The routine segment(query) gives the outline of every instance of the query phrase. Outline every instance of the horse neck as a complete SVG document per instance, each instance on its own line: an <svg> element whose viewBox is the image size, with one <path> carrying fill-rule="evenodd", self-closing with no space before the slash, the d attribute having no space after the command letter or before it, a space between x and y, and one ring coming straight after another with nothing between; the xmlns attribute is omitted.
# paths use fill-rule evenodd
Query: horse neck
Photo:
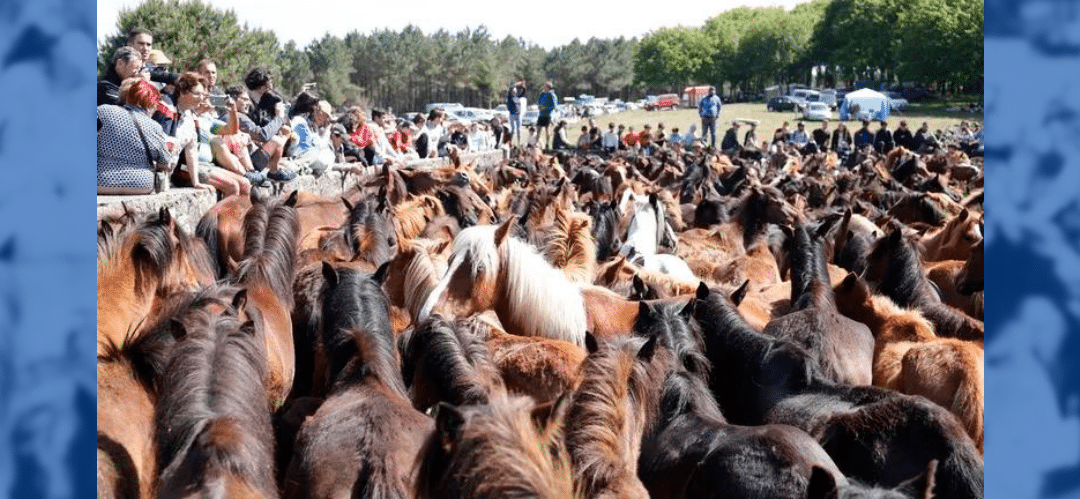
<svg viewBox="0 0 1080 499"><path fill-rule="evenodd" d="M906 240L902 240L898 246L894 248L886 255L885 270L886 274L878 287L888 295L897 305L908 307L941 302L934 287L926 276L917 251Z"/></svg>
<svg viewBox="0 0 1080 499"><path fill-rule="evenodd" d="M831 303L831 292L823 287L829 280L818 242L813 240L803 227L798 227L796 231L793 249L790 256L791 264L791 294L790 301L794 307L804 295L811 295L809 304L819 306ZM801 308L807 306L803 304Z"/></svg>
<svg viewBox="0 0 1080 499"><path fill-rule="evenodd" d="M391 340L375 338L380 334L354 331L353 336L357 347L353 356L343 368L334 384L333 391L338 392L361 388L380 387L395 398L408 401L408 393L400 369L396 348L391 345L380 345L381 342ZM390 352L389 356L382 352Z"/></svg>
<svg viewBox="0 0 1080 499"><path fill-rule="evenodd" d="M558 270L552 267L543 258L524 243L510 237L499 250L499 277L495 310L500 320L507 328L526 336L538 336L564 340L579 345L584 345L584 335L587 325L584 302L579 288L571 282Z"/></svg>
<svg viewBox="0 0 1080 499"><path fill-rule="evenodd" d="M633 359L602 370L583 367L585 373L571 404L567 418L568 424L566 432L567 445L576 475L581 476L584 488L588 491L597 491L616 486L624 477L634 475L644 427L643 414L629 402L630 395L629 378L633 369Z"/></svg>

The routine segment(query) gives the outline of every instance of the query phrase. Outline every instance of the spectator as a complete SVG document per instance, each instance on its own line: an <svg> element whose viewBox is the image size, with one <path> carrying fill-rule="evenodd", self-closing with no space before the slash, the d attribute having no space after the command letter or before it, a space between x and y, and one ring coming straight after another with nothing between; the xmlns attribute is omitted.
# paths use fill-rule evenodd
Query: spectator
<svg viewBox="0 0 1080 499"><path fill-rule="evenodd" d="M623 140L624 134L626 129L625 125L619 124L617 128L616 133L618 137L618 141L617 150L625 150L628 148Z"/></svg>
<svg viewBox="0 0 1080 499"><path fill-rule="evenodd" d="M553 137L552 149L557 150L571 149L572 147L567 138L566 133L566 126L567 124L565 120L561 120L556 126L554 130Z"/></svg>
<svg viewBox="0 0 1080 499"><path fill-rule="evenodd" d="M399 162L403 159L389 141L389 137L394 131L390 117L386 111L379 109L372 109L372 121L368 124L375 132L375 146L377 154L389 162Z"/></svg>
<svg viewBox="0 0 1080 499"><path fill-rule="evenodd" d="M752 121L749 124L749 128L744 137L742 151L742 156L754 159L760 159L762 156L762 151L756 133L756 122Z"/></svg>
<svg viewBox="0 0 1080 499"><path fill-rule="evenodd" d="M520 144L521 111L525 111L521 107L521 101L524 97L526 89L526 83L524 79L519 79L508 87L506 98L506 104L510 120L510 130L511 134Z"/></svg>
<svg viewBox="0 0 1080 499"><path fill-rule="evenodd" d="M481 152L489 149L490 147L487 138L487 132L481 128L480 123L474 122L469 125L466 137L469 145L468 152Z"/></svg>
<svg viewBox="0 0 1080 499"><path fill-rule="evenodd" d="M830 135L828 130L829 122L828 120L823 120L820 127L812 132L812 138L819 151L827 151L829 148L829 143Z"/></svg>
<svg viewBox="0 0 1080 499"><path fill-rule="evenodd" d="M685 149L690 149L693 145L697 138L696 134L697 126L696 124L691 124L686 134L683 135L683 145Z"/></svg>
<svg viewBox="0 0 1080 499"><path fill-rule="evenodd" d="M926 144L929 133L929 127L927 122L923 122L920 128L916 132L911 142L912 149L920 153L928 152L923 146Z"/></svg>
<svg viewBox="0 0 1080 499"><path fill-rule="evenodd" d="M151 61L151 52L153 49L153 35L151 31L141 28L135 28L128 33L128 45L134 48L141 54L144 65L148 70L151 81L167 85L173 84L180 75L168 71L167 68L154 65Z"/></svg>
<svg viewBox="0 0 1080 499"><path fill-rule="evenodd" d="M726 131L721 144L721 151L728 156L733 157L739 153L740 149L739 142L737 137L738 129L740 125L738 121L733 121L731 127Z"/></svg>
<svg viewBox="0 0 1080 499"><path fill-rule="evenodd" d="M645 124L643 130L638 135L636 143L642 152L647 155L651 155L653 150L652 133L651 124Z"/></svg>
<svg viewBox="0 0 1080 499"><path fill-rule="evenodd" d="M652 140L656 147L664 147L667 140L667 136L665 132L665 128L663 122L658 122L656 133L652 136Z"/></svg>
<svg viewBox="0 0 1080 499"><path fill-rule="evenodd" d="M248 114L253 106L249 93L239 86L233 86L226 89L226 95L236 102L239 129L249 137L251 144L256 148L249 154L251 163L255 170L261 172L266 171L266 178L277 181L288 181L295 178L295 173L279 167L280 161L283 155L286 144L292 132L291 127L287 123L287 118L284 113L284 106L275 106L273 119L264 126L257 126ZM229 149L238 155L242 154L235 144L229 144Z"/></svg>
<svg viewBox="0 0 1080 499"><path fill-rule="evenodd" d="M722 104L720 99L715 93L715 88L710 85L707 96L699 102L698 111L702 126L702 134L701 138L704 143L705 135L710 135L710 147L715 148L716 132L716 122L720 115L722 110Z"/></svg>
<svg viewBox="0 0 1080 499"><path fill-rule="evenodd" d="M201 188L202 184L209 184L227 196L238 194L247 196L250 192L251 184L245 177L200 160L204 156L200 150L199 129L205 125L200 125L200 119L196 113L206 100L207 95L203 81L197 73L189 72L183 74L176 80L177 96L176 101L179 118L176 136L177 144L175 153L180 155L178 162L179 167L174 173L173 178L180 183L190 183L193 187Z"/></svg>
<svg viewBox="0 0 1080 499"><path fill-rule="evenodd" d="M636 149L638 144L638 134L634 130L633 126L629 126L627 129L627 133L623 135L622 142L626 145L626 149L630 150L632 149Z"/></svg>
<svg viewBox="0 0 1080 499"><path fill-rule="evenodd" d="M609 122L608 131L603 134L601 141L602 148L605 152L612 153L618 148L619 142L619 136L615 129L615 125L613 122Z"/></svg>
<svg viewBox="0 0 1080 499"><path fill-rule="evenodd" d="M893 140L896 146L903 147L909 150L914 150L912 145L913 141L913 137L911 132L908 128L906 122L902 120L897 129L893 134Z"/></svg>
<svg viewBox="0 0 1080 499"><path fill-rule="evenodd" d="M838 155L846 157L846 156L850 151L853 143L851 134L847 129L844 123L840 122L836 130L831 135L831 150L835 151Z"/></svg>
<svg viewBox="0 0 1080 499"><path fill-rule="evenodd" d="M552 115L556 107L558 100L557 96L550 81L545 81L543 85L543 91L537 100L539 112L537 120L536 127L543 132L544 138L543 148L548 149L550 145L550 139L549 135Z"/></svg>
<svg viewBox="0 0 1080 499"><path fill-rule="evenodd" d="M428 117L421 130L421 134L417 136L415 146L420 159L436 157L438 152L438 145L445 133L443 122L445 121L445 113L442 109L436 108L429 113Z"/></svg>
<svg viewBox="0 0 1080 499"><path fill-rule="evenodd" d="M797 128L791 135L790 142L801 150L806 146L810 139L806 131L804 122L801 121L797 123Z"/></svg>
<svg viewBox="0 0 1080 499"><path fill-rule="evenodd" d="M402 120L390 138L390 144L403 158L417 159L417 154L413 146L413 138L418 128L411 122L407 120Z"/></svg>
<svg viewBox="0 0 1080 499"><path fill-rule="evenodd" d="M583 125L581 128L581 134L577 142L577 148L581 150L586 150L590 147L591 141L588 126Z"/></svg>
<svg viewBox="0 0 1080 499"><path fill-rule="evenodd" d="M202 76L207 82L211 105L214 105L215 110L223 120L227 118L223 117L228 111L225 92L219 85L217 68L215 63L208 59L203 59L196 65L196 72Z"/></svg>
<svg viewBox="0 0 1080 499"><path fill-rule="evenodd" d="M503 123L501 118L496 116L491 119L491 132L493 136L493 146L497 148L502 144L504 135L508 135L508 130Z"/></svg>
<svg viewBox="0 0 1080 499"><path fill-rule="evenodd" d="M292 128L295 142L291 147L290 154L301 168L309 168L317 176L321 175L334 161L334 153L330 140L330 126L332 109L328 102L318 99L314 94L307 92L301 92L297 97L290 112L290 124Z"/></svg>
<svg viewBox="0 0 1080 499"><path fill-rule="evenodd" d="M892 134L888 129L888 125L886 121L881 121L879 129L876 134L874 140L874 147L880 154L886 154L891 151L894 145Z"/></svg>
<svg viewBox="0 0 1080 499"><path fill-rule="evenodd" d="M681 147L682 143L682 135L680 131L679 127L673 127L671 133L668 137L668 143L673 147L677 146Z"/></svg>
<svg viewBox="0 0 1080 499"><path fill-rule="evenodd" d="M124 79L118 90L123 106L104 104L97 107L98 126L97 135L97 193L105 195L112 194L148 194L154 191L154 172L158 169L168 168L171 158L168 138L157 124L149 116L156 108L161 93L149 81L138 77Z"/></svg>
<svg viewBox="0 0 1080 499"><path fill-rule="evenodd" d="M460 151L467 151L469 147L468 137L465 125L459 122L452 124L448 127L450 131L449 144L454 146ZM535 135L535 129L530 126L530 139L533 139Z"/></svg>
<svg viewBox="0 0 1080 499"><path fill-rule="evenodd" d="M789 122L784 120L781 127L782 135L782 141L786 143L791 142L792 136L790 129Z"/></svg>
<svg viewBox="0 0 1080 499"><path fill-rule="evenodd" d="M589 129L590 143L590 149L598 151L602 150L602 135L599 128L594 126Z"/></svg>
<svg viewBox="0 0 1080 499"><path fill-rule="evenodd" d="M111 63L102 80L98 81L97 92L97 105L109 104L114 105L121 105L120 94L120 85L125 80L143 74L143 63L142 56L134 47L122 46L117 49L112 56ZM156 108L157 100L154 101Z"/></svg>
<svg viewBox="0 0 1080 499"><path fill-rule="evenodd" d="M869 129L870 119L862 119L862 127L855 133L853 146L855 151L861 151L864 147L873 146L875 136Z"/></svg>
<svg viewBox="0 0 1080 499"><path fill-rule="evenodd" d="M245 75L244 82L253 106L248 115L251 120L256 126L264 127L271 123L278 116L284 114L284 100L273 92L273 79L271 74L266 68L256 67L251 70ZM277 110L280 105L282 110Z"/></svg>

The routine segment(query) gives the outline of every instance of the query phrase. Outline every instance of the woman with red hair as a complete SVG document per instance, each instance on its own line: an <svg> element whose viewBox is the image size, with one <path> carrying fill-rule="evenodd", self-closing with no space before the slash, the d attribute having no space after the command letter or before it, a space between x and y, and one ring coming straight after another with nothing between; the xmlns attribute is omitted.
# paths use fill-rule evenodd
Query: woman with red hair
<svg viewBox="0 0 1080 499"><path fill-rule="evenodd" d="M171 155L167 138L159 124L150 118L161 98L161 94L153 84L141 77L132 77L123 81L120 88L120 98L123 106L103 105L97 107L97 194L148 194L154 191L154 173L156 168L168 168Z"/></svg>

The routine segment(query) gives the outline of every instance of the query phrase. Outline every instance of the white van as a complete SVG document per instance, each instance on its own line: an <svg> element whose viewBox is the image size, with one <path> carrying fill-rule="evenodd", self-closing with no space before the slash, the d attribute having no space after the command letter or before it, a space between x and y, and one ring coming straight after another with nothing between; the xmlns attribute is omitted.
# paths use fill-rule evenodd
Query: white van
<svg viewBox="0 0 1080 499"><path fill-rule="evenodd" d="M796 104L797 110L801 112L805 108L807 103L812 102L821 102L821 94L817 91L806 89L798 89L793 91L790 97Z"/></svg>

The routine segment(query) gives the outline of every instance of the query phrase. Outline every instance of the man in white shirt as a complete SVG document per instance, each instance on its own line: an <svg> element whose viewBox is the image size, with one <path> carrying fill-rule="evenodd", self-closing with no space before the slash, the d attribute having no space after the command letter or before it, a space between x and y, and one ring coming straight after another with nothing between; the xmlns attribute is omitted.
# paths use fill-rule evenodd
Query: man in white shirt
<svg viewBox="0 0 1080 499"><path fill-rule="evenodd" d="M803 122L800 121L797 125L797 129L792 133L791 138L791 143L801 150L806 146L809 141L809 137L805 130L805 126Z"/></svg>
<svg viewBox="0 0 1080 499"><path fill-rule="evenodd" d="M617 149L619 142L619 136L615 129L615 125L613 122L609 122L608 130L602 135L601 144L604 150L609 153L613 153Z"/></svg>

